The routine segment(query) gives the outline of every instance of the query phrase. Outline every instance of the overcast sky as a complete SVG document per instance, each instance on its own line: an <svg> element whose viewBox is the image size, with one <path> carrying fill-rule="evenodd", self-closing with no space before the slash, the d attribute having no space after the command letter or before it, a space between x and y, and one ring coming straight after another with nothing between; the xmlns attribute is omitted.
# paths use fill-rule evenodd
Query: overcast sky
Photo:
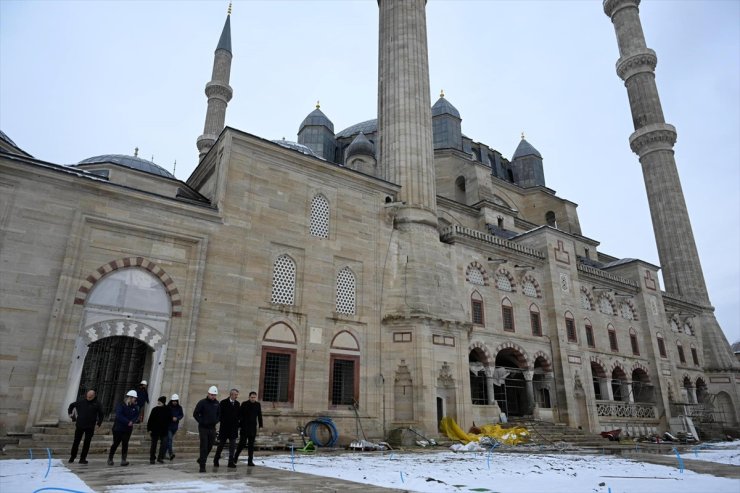
<svg viewBox="0 0 740 493"><path fill-rule="evenodd" d="M511 157L522 133L543 154L547 185L577 204L583 234L600 242L599 251L618 257L634 257L659 265L639 161L629 148L628 138L633 130L626 91L614 68L618 53L614 30L599 1L429 0L427 7L432 103L442 89L461 113L463 133ZM210 79L214 52L226 15L227 1L130 1L0 0L0 128L22 148L39 159L66 165L99 154L138 154L172 171L177 160L176 176L185 181L197 163L196 138L202 133L206 106L204 86ZM740 338L740 2L736 0L643 0L640 11L648 46L658 52L657 82L666 120L677 127L676 159L709 290L719 321L731 342ZM226 124L264 138L296 140L297 127L318 101L337 130L377 116L377 0L293 1L235 0L231 22L233 55L231 82L235 94L227 110Z"/></svg>

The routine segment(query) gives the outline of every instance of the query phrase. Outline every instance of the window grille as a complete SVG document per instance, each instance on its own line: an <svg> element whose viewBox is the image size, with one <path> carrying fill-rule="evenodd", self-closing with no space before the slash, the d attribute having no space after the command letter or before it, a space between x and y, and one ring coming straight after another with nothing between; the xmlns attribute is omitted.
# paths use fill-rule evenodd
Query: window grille
<svg viewBox="0 0 740 493"><path fill-rule="evenodd" d="M667 355L664 339L660 336L658 336L657 339L658 347L660 356L666 359Z"/></svg>
<svg viewBox="0 0 740 493"><path fill-rule="evenodd" d="M608 334L610 346L610 349L615 352L618 351L618 344L616 332L614 329L609 329Z"/></svg>
<svg viewBox="0 0 740 493"><path fill-rule="evenodd" d="M333 360L333 373L331 394L332 396L331 405L353 405L356 398L355 393L355 360L346 360L337 358Z"/></svg>
<svg viewBox="0 0 740 493"><path fill-rule="evenodd" d="M328 238L329 234L329 219L330 215L329 208L329 204L326 198L323 195L319 194L313 197L311 205L310 228L310 235L322 238Z"/></svg>
<svg viewBox="0 0 740 493"><path fill-rule="evenodd" d="M263 386L263 401L270 402L289 402L290 366L291 355L282 353L272 353L268 352L265 356L265 362Z"/></svg>
<svg viewBox="0 0 740 493"><path fill-rule="evenodd" d="M467 280L472 284L484 286L485 284L485 280L482 272L476 267L468 267Z"/></svg>
<svg viewBox="0 0 740 493"><path fill-rule="evenodd" d="M541 336L542 334L540 314L536 312L530 312L530 317L532 332L533 336Z"/></svg>
<svg viewBox="0 0 740 493"><path fill-rule="evenodd" d="M354 274L347 266L338 272L336 282L336 313L352 315L356 313L356 282Z"/></svg>
<svg viewBox="0 0 740 493"><path fill-rule="evenodd" d="M509 306L502 306L502 310L503 326L504 331L514 332L515 330L513 311L513 308Z"/></svg>
<svg viewBox="0 0 740 493"><path fill-rule="evenodd" d="M640 354L638 341L637 336L637 335L633 333L634 334L630 334L630 339L633 355L638 355Z"/></svg>
<svg viewBox="0 0 740 493"><path fill-rule="evenodd" d="M592 326L586 324L585 329L587 343L589 347L595 347L595 341Z"/></svg>
<svg viewBox="0 0 740 493"><path fill-rule="evenodd" d="M271 303L290 305L294 304L296 266L292 259L286 255L282 255L275 260L273 268L272 294Z"/></svg>
<svg viewBox="0 0 740 493"><path fill-rule="evenodd" d="M685 356L683 348L681 344L678 344L677 347L680 363L684 364L686 363Z"/></svg>
<svg viewBox="0 0 740 493"><path fill-rule="evenodd" d="M498 274L496 277L496 287L503 291L511 292L512 290L511 282L505 274Z"/></svg>
<svg viewBox="0 0 740 493"><path fill-rule="evenodd" d="M576 327L574 319L567 316L565 320L566 326L567 337L569 342L577 342L577 338Z"/></svg>
<svg viewBox="0 0 740 493"><path fill-rule="evenodd" d="M481 300L471 299L472 323L479 325L484 325L484 318L483 303Z"/></svg>
<svg viewBox="0 0 740 493"><path fill-rule="evenodd" d="M691 353L693 362L695 366L699 366L699 361L698 356L697 349L693 347L691 347Z"/></svg>
<svg viewBox="0 0 740 493"><path fill-rule="evenodd" d="M536 288L534 284L531 280L528 280L523 283L522 288L522 292L527 296L536 298L537 296L537 292Z"/></svg>

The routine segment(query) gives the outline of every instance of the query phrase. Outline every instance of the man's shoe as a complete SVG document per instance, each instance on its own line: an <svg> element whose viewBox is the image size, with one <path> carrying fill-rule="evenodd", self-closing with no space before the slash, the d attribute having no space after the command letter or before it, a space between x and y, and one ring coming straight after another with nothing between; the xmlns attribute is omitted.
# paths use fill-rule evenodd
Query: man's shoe
<svg viewBox="0 0 740 493"><path fill-rule="evenodd" d="M219 458L214 458L213 462L213 466L215 467L219 467Z"/></svg>
<svg viewBox="0 0 740 493"><path fill-rule="evenodd" d="M203 466L201 463L199 470L200 473L204 473L206 472L206 468L204 464Z"/></svg>
<svg viewBox="0 0 740 493"><path fill-rule="evenodd" d="M68 460L68 463L74 463L75 459L76 458L72 457Z"/></svg>
<svg viewBox="0 0 740 493"><path fill-rule="evenodd" d="M165 461L161 458L159 458L155 461L158 463L163 464L164 462Z"/></svg>
<svg viewBox="0 0 740 493"><path fill-rule="evenodd" d="M253 467L255 466L254 462L250 461L249 461L247 465L248 466Z"/></svg>
<svg viewBox="0 0 740 493"><path fill-rule="evenodd" d="M154 459L150 459L150 464L153 465L155 464L155 460Z"/></svg>
<svg viewBox="0 0 740 493"><path fill-rule="evenodd" d="M229 462L227 466L229 468L235 468L237 467L235 462Z"/></svg>
<svg viewBox="0 0 740 493"><path fill-rule="evenodd" d="M80 459L78 463L81 464L88 464L88 461L85 459Z"/></svg>
<svg viewBox="0 0 740 493"><path fill-rule="evenodd" d="M122 460L120 465L123 466L128 466L129 464L129 462L125 460Z"/></svg>
<svg viewBox="0 0 740 493"><path fill-rule="evenodd" d="M109 458L107 461L107 465L111 466L115 464L114 463L113 460Z"/></svg>
<svg viewBox="0 0 740 493"><path fill-rule="evenodd" d="M171 461L175 458L175 454L171 454L169 457L170 462Z"/></svg>

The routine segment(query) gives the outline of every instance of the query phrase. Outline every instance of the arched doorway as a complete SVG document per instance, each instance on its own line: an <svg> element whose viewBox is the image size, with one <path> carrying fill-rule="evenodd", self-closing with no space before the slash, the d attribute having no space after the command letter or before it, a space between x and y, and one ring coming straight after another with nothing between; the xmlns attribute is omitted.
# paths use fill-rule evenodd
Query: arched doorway
<svg viewBox="0 0 740 493"><path fill-rule="evenodd" d="M708 392L707 385L704 380L699 376L696 381L696 387L695 385L697 402L700 403L706 403L708 400Z"/></svg>
<svg viewBox="0 0 740 493"><path fill-rule="evenodd" d="M692 404L696 403L695 399L696 395L694 389L691 379L686 375L683 380L682 390L682 394L684 398L684 403Z"/></svg>
<svg viewBox="0 0 740 493"><path fill-rule="evenodd" d="M146 343L132 337L120 336L112 336L92 343L88 346L88 350L83 367L77 396L81 396L91 389L96 390L97 396L106 417L112 417L116 405L127 391L135 388L143 378L147 354L151 351Z"/></svg>
<svg viewBox="0 0 740 493"><path fill-rule="evenodd" d="M593 383L594 396L595 400L609 400L609 395L606 384L606 373L603 367L598 363L594 361L591 361L592 385Z"/></svg>
<svg viewBox="0 0 740 493"><path fill-rule="evenodd" d="M509 416L523 416L530 413L533 403L528 402L525 378L523 372L527 368L526 361L521 353L516 348L507 348L500 351L497 355L495 361L495 366L498 372L501 368L506 370L508 374L500 386L494 383L494 396L501 410Z"/></svg>
<svg viewBox="0 0 740 493"><path fill-rule="evenodd" d="M123 267L110 272L97 281L85 299L80 331L76 341L68 380L67 397L60 412L66 417L67 404L80 397L82 392L92 388L96 391L106 413L111 413L127 391L135 388L142 379L149 381L149 397L155 399L159 395L166 357L172 310L172 302L167 288L160 277L146 269L138 267Z"/></svg>
<svg viewBox="0 0 740 493"><path fill-rule="evenodd" d="M612 374L611 384L613 400L616 401L629 401L628 391L626 383L626 375L621 367L618 366L613 369Z"/></svg>
<svg viewBox="0 0 740 493"><path fill-rule="evenodd" d="M635 368L632 372L632 390L634 398L634 402L650 403L654 403L654 396L653 387L650 383L649 376L645 370L641 368Z"/></svg>
<svg viewBox="0 0 740 493"><path fill-rule="evenodd" d="M470 386L472 404L477 405L489 405L489 397L488 386L486 382L486 369L488 362L485 353L479 348L475 348L469 352Z"/></svg>

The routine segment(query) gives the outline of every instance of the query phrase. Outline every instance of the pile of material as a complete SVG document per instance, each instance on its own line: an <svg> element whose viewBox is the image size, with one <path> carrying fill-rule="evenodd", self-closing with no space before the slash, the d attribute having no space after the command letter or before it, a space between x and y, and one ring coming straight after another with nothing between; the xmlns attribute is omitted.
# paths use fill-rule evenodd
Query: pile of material
<svg viewBox="0 0 740 493"><path fill-rule="evenodd" d="M450 439L459 441L465 444L472 442L479 442L483 439L493 439L497 442L507 445L517 445L527 443L530 439L528 430L524 427L503 427L499 424L492 425L488 424L479 427L475 430L481 433L467 433L461 429L454 419L445 416L440 423L440 430L447 435Z"/></svg>

